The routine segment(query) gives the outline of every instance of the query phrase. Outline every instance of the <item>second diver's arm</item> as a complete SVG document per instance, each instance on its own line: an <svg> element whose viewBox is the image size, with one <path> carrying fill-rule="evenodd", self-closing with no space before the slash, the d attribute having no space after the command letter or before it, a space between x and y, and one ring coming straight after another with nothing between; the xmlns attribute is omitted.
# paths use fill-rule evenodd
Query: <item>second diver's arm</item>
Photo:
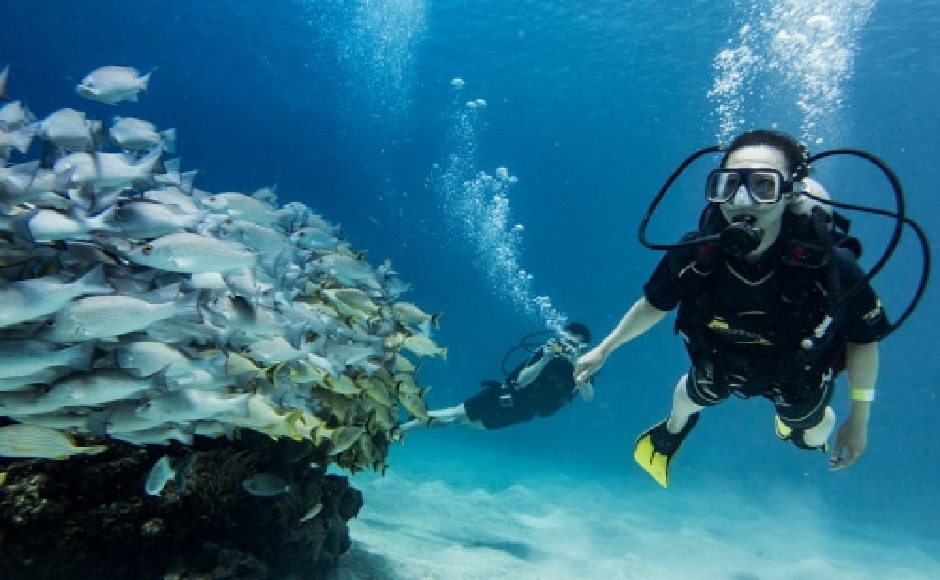
<svg viewBox="0 0 940 580"><path fill-rule="evenodd" d="M543 347L541 355L536 361L529 364L520 371L516 380L516 386L521 389L532 383L554 356L546 347Z"/></svg>
<svg viewBox="0 0 940 580"><path fill-rule="evenodd" d="M868 431L871 403L873 399L879 365L879 357L878 344L874 342L865 344L846 343L846 371L851 401L849 415L838 431L830 459L830 468L836 470L851 466L865 453L867 447Z"/></svg>
<svg viewBox="0 0 940 580"><path fill-rule="evenodd" d="M611 333L606 336L597 346L579 358L575 366L574 379L579 383L586 381L602 367L611 353L623 344L644 333L661 321L668 313L668 311L660 310L651 305L646 298L642 297L634 303Z"/></svg>

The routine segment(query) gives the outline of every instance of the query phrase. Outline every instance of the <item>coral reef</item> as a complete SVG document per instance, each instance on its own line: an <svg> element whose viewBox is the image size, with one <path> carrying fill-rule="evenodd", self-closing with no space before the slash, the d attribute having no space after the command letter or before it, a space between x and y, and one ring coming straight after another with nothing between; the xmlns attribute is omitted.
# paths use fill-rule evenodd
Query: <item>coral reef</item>
<svg viewBox="0 0 940 580"><path fill-rule="evenodd" d="M93 456L73 457L66 461L32 460L5 462L0 471L0 577L41 579L111 579L314 579L323 577L350 545L347 523L362 506L361 492L349 486L346 478L310 465L316 451L312 443L270 439L250 431L235 440L197 438L192 447L112 445L107 452ZM150 496L144 492L144 482L151 467L164 453L177 458L189 457L192 465L180 482L170 481L160 496ZM242 481L256 473L274 473L290 484L286 492L271 496L253 496L243 488Z"/></svg>

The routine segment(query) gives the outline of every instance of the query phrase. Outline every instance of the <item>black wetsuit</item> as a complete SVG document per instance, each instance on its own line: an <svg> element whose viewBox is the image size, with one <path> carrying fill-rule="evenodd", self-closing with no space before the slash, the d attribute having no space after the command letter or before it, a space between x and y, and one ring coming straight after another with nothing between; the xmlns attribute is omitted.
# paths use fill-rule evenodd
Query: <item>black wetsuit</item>
<svg viewBox="0 0 940 580"><path fill-rule="evenodd" d="M528 421L535 417L548 417L572 401L575 394L574 368L572 362L564 356L554 356L531 383L523 387L518 386L517 381L521 370L527 366L537 363L544 354L541 349L529 359L515 368L508 376L505 382L487 381L485 389L464 402L467 417L472 421L478 421L487 429L498 429Z"/></svg>
<svg viewBox="0 0 940 580"><path fill-rule="evenodd" d="M645 297L653 307L666 311L679 307L676 328L685 340L692 363L687 388L690 399L701 406L716 405L733 393L743 396L762 396L772 400L783 422L794 429L806 429L819 423L831 399L835 375L843 368L845 343L870 343L879 340L887 332L888 322L877 296L868 283L851 294L833 323L831 338L815 351L801 349L801 340L809 337L825 315L827 293L823 268L795 267L780 260L786 242L779 240L756 263L748 264L722 257L713 261L703 273L701 267L691 267L701 250L695 247L672 250L665 255L644 288ZM836 247L834 256L837 266L839 288L846 292L865 276L851 251Z"/></svg>

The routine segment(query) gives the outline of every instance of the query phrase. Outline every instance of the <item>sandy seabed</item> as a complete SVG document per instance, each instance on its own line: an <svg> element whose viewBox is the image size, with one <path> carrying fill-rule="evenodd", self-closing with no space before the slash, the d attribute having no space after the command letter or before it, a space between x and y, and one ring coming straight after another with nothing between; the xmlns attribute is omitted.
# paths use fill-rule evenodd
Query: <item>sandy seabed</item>
<svg viewBox="0 0 940 580"><path fill-rule="evenodd" d="M785 490L775 490L757 500L711 488L706 496L699 490L662 490L654 485L636 490L636 479L566 475L538 458L513 456L502 450L427 439L422 436L393 451L393 466L383 478L372 474L355 476L352 483L363 491L366 505L350 524L353 546L341 561L334 580L359 580L640 579L809 580L940 579L940 549L926 540L905 539L901 531L841 529L825 519L821 498L807 498Z"/></svg>

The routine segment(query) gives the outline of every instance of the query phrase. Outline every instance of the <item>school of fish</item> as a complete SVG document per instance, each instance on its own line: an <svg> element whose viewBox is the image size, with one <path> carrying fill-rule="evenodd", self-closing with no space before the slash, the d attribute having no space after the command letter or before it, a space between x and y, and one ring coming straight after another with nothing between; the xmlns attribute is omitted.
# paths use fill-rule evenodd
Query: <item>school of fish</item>
<svg viewBox="0 0 940 580"><path fill-rule="evenodd" d="M211 193L194 187L194 171L183 172L175 158L176 132L127 116L115 116L110 126L73 108L58 109L39 119L18 100L9 100L9 66L0 72L0 152L0 414L16 423L0 427L0 457L62 458L105 451L112 439L139 445L179 443L191 446L194 437L235 437L241 428L312 443L323 449L325 461L353 470L384 470L389 436L402 414L427 420L426 389L415 382L415 357L447 355L429 335L438 318L399 298L408 288L387 261L375 268L342 238L338 228L300 202L278 205L274 190ZM75 88L78 96L113 105L136 100L151 78L129 67L107 66L92 72Z"/></svg>

